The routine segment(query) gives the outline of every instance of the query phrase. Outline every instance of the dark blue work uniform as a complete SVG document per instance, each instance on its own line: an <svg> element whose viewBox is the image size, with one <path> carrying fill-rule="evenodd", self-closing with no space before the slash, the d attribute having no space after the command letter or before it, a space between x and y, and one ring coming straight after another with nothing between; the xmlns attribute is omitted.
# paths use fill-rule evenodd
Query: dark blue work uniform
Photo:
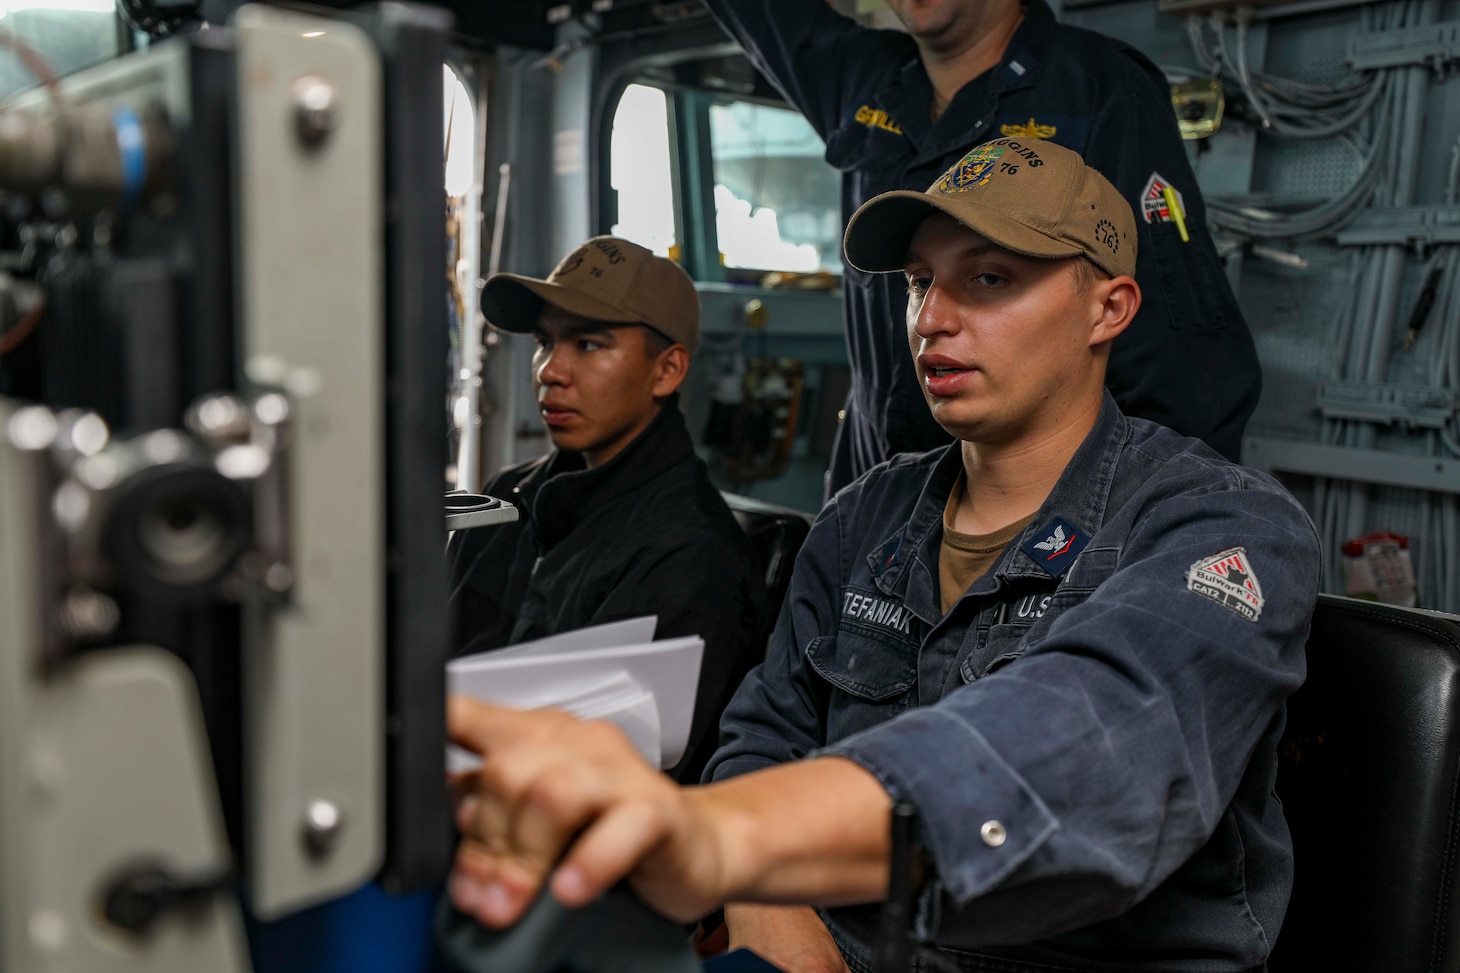
<svg viewBox="0 0 1460 973"><path fill-rule="evenodd" d="M1243 429L1257 403L1261 381L1255 348L1208 232L1204 205L1180 139L1165 77L1149 60L1129 46L1091 31L1058 24L1043 0L1031 0L1000 65L962 87L935 123L929 120L933 91L912 38L899 32L867 29L835 12L824 0L706 0L715 17L826 142L826 160L843 171L843 219L876 194L896 189L925 189L972 146L997 136L1041 137L1075 150L1110 180L1132 205L1139 230L1137 277L1144 305L1129 328L1114 344L1106 381L1123 410L1204 440L1229 458L1237 459ZM843 287L853 383L832 466L833 491L897 451L925 451L948 442L948 436L932 419L914 374L905 336L906 289L899 275L865 274L847 267ZM1168 185L1183 203L1190 242L1183 243L1163 190Z"/></svg>
<svg viewBox="0 0 1460 973"><path fill-rule="evenodd" d="M1293 876L1290 837L1273 789L1286 698L1305 677L1304 644L1317 594L1320 549L1313 527L1300 505L1268 476L1226 462L1204 445L1143 420L1126 418L1107 394L1099 419L1027 529L944 615L937 571L944 506L962 463L958 447L897 458L871 472L828 502L802 549L766 661L749 675L727 708L707 778L721 779L815 754L845 756L872 772L894 798L914 801L933 873L919 903L916 930L964 971L1243 971L1265 963L1286 908ZM876 910L858 906L824 913L855 973L870 973Z"/></svg>

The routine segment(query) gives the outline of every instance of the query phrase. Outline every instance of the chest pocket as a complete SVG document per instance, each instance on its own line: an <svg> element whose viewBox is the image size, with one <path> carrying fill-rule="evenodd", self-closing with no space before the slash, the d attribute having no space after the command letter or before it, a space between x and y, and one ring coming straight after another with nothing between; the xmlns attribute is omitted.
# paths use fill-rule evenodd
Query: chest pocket
<svg viewBox="0 0 1460 973"><path fill-rule="evenodd" d="M827 718L827 743L831 743L892 718L908 709L916 679L916 646L895 639L873 636L844 628L835 636L822 636L812 641L807 649L808 663L831 687Z"/></svg>
<svg viewBox="0 0 1460 973"><path fill-rule="evenodd" d="M1034 619L1024 619L1016 622L998 624L991 627L982 646L969 653L960 663L959 672L963 682L967 683L991 673L1020 657L1024 650L1024 639L1034 624Z"/></svg>
<svg viewBox="0 0 1460 973"><path fill-rule="evenodd" d="M1004 622L991 626L984 643L961 660L959 673L965 683L990 674L1021 657L1031 646L1039 642L1052 624L1066 611L1085 602L1098 587L1115 569L1118 551L1102 548L1084 550L1070 567L1058 587L1051 591L1028 592L1014 596L1009 603Z"/></svg>

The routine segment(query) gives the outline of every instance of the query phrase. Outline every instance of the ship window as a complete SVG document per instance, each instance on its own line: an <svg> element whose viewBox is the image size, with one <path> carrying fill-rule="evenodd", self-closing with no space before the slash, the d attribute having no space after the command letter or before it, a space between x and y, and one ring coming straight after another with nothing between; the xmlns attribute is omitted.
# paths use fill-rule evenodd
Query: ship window
<svg viewBox="0 0 1460 973"><path fill-rule="evenodd" d="M616 192L618 217L610 232L640 244L660 255L678 259L674 196L671 161L668 99L663 89L634 83L626 88L614 115L610 153L611 187Z"/></svg>
<svg viewBox="0 0 1460 973"><path fill-rule="evenodd" d="M797 111L745 101L711 104L709 110L718 247L725 267L802 272L839 271L840 216L837 172L822 159L824 147L816 133Z"/></svg>
<svg viewBox="0 0 1460 973"><path fill-rule="evenodd" d="M63 76L85 67L114 58L121 52L119 24L114 0L0 0L0 31L36 52L56 76ZM32 86L40 79L12 52L0 52L0 99Z"/></svg>
<svg viewBox="0 0 1460 973"><path fill-rule="evenodd" d="M615 109L612 123L604 225L607 229L678 261L698 280L756 282L767 272L840 273L839 173L824 161L824 145L800 113L760 97L744 97L653 78L627 86Z"/></svg>

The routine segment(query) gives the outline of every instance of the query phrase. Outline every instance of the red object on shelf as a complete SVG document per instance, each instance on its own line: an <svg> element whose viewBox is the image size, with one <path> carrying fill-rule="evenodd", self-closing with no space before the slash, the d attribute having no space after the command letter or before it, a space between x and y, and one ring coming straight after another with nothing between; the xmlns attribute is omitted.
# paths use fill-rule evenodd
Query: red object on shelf
<svg viewBox="0 0 1460 973"><path fill-rule="evenodd" d="M1348 539L1344 544L1343 553L1348 556L1354 557L1363 556L1366 546L1387 542L1393 542L1402 550L1407 550L1410 540L1407 536L1389 532L1377 532L1360 537Z"/></svg>

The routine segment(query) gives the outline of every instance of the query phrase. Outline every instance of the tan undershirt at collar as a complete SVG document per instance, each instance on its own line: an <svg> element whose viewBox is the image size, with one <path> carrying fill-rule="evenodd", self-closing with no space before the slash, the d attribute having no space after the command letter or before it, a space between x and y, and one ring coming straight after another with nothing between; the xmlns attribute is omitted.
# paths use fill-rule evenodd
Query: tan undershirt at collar
<svg viewBox="0 0 1460 973"><path fill-rule="evenodd" d="M988 534L975 535L958 532L953 527L957 510L964 494L965 476L960 474L951 491L944 513L943 523L944 531L939 553L939 578L942 610L946 614L959 597L992 567L1005 547L1022 533L1033 518L1033 514Z"/></svg>

